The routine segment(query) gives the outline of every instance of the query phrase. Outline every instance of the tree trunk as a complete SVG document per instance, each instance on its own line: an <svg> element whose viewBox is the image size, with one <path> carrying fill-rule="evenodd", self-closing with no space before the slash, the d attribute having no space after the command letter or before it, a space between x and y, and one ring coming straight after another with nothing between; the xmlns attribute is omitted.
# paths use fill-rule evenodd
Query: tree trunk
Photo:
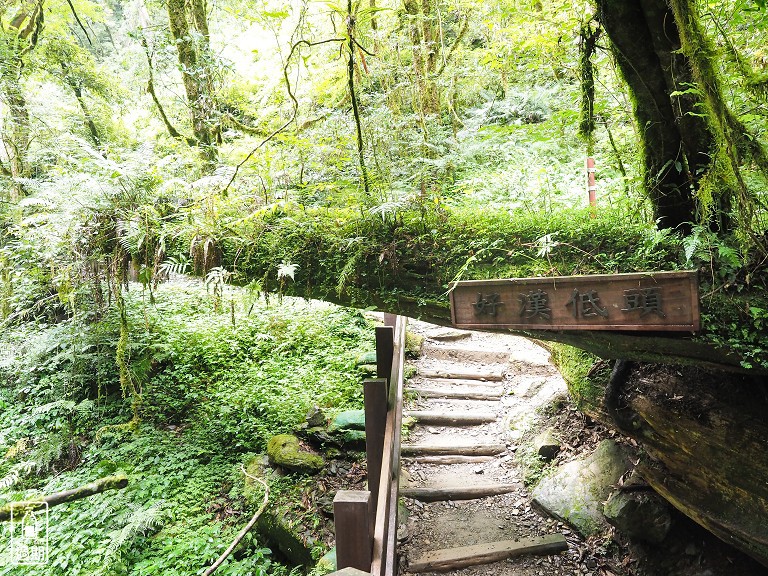
<svg viewBox="0 0 768 576"><path fill-rule="evenodd" d="M123 475L117 475L102 478L78 488L52 494L36 500L15 502L6 505L0 508L0 521L5 521L10 519L12 514L16 517L17 513L23 515L25 508L37 509L41 503L46 503L49 507L84 498L109 490L124 489L128 483L127 477Z"/></svg>
<svg viewBox="0 0 768 576"><path fill-rule="evenodd" d="M624 380L612 383L605 399L599 394L586 401L586 410L591 416L637 440L646 456L640 463L639 470L652 487L682 512L728 543L738 548L768 566L768 439L768 383L767 379L702 370L694 367L642 364L630 368ZM602 385L597 385L595 390L602 393Z"/></svg>
<svg viewBox="0 0 768 576"><path fill-rule="evenodd" d="M217 155L215 129L212 124L212 97L209 90L205 59L201 59L196 48L184 0L168 0L167 7L171 32L176 44L183 82L190 112L194 136L206 160L211 163L215 162Z"/></svg>
<svg viewBox="0 0 768 576"><path fill-rule="evenodd" d="M628 85L634 106L634 115L641 137L645 186L654 208L654 216L661 228L675 228L689 232L691 222L708 216L702 212L709 210L699 199L697 192L703 180L712 171L717 141L705 117L706 103L696 83L690 59L683 53L679 30L675 15L665 0L597 0L600 20L610 38L618 66ZM713 213L711 225L715 228L730 227L730 196L727 188L719 199L719 205Z"/></svg>
<svg viewBox="0 0 768 576"><path fill-rule="evenodd" d="M24 185L20 180L28 176L28 169L26 159L28 149L30 142L30 119L25 98L21 86L20 77L11 72L2 80L2 89L9 109L9 113L4 122L2 140L8 160L8 167L9 175L13 180L10 190L10 198L12 202L16 202L26 194Z"/></svg>

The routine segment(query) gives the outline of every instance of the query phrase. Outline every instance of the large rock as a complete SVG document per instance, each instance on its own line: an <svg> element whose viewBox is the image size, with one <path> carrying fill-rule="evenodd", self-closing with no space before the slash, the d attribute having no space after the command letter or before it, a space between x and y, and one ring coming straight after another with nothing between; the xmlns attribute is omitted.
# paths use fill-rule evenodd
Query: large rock
<svg viewBox="0 0 768 576"><path fill-rule="evenodd" d="M560 451L561 447L561 442L555 437L554 428L548 428L536 436L533 440L533 447L537 454L546 462L551 462L557 455Z"/></svg>
<svg viewBox="0 0 768 576"><path fill-rule="evenodd" d="M534 502L554 516L570 524L583 535L587 537L600 532L607 527L602 511L603 503L612 491L612 487L627 470L624 452L613 440L606 440L600 443L595 453L583 459L570 462L562 466L551 476L545 477L536 487L533 492Z"/></svg>
<svg viewBox="0 0 768 576"><path fill-rule="evenodd" d="M671 527L672 520L668 503L652 491L628 492L616 491L605 503L603 512L607 521L625 535L633 539L642 540L654 544L662 542L666 537Z"/></svg>
<svg viewBox="0 0 768 576"><path fill-rule="evenodd" d="M342 430L365 430L365 412L362 410L349 410L341 412L333 418L328 427L328 432L332 434Z"/></svg>
<svg viewBox="0 0 768 576"><path fill-rule="evenodd" d="M270 463L296 472L312 474L320 471L325 465L324 459L320 455L302 450L299 440L296 436L285 434L272 437L268 442L267 451Z"/></svg>
<svg viewBox="0 0 768 576"><path fill-rule="evenodd" d="M269 546L276 549L293 565L309 567L313 562L311 548L292 528L285 520L283 516L268 510L258 519L256 525L257 531Z"/></svg>

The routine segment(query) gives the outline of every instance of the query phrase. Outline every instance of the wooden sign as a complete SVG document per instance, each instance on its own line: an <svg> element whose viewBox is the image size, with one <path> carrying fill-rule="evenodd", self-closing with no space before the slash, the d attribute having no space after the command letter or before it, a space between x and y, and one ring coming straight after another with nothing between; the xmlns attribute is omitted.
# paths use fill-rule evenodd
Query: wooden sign
<svg viewBox="0 0 768 576"><path fill-rule="evenodd" d="M683 271L621 274L467 281L455 282L450 293L452 322L457 328L505 328L531 330L607 330L696 331L700 330L699 294L697 272Z"/></svg>

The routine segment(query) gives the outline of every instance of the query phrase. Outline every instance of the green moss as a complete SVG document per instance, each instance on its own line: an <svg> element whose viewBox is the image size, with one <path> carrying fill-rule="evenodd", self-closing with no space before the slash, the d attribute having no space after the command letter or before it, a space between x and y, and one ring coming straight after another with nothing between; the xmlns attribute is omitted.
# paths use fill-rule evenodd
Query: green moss
<svg viewBox="0 0 768 576"><path fill-rule="evenodd" d="M283 434L272 437L267 444L267 452L270 463L275 464L300 473L316 473L324 467L325 463L321 456L307 452L302 452L298 438L292 435L286 434Z"/></svg>
<svg viewBox="0 0 768 576"><path fill-rule="evenodd" d="M570 394L580 409L599 406L610 374L608 364L593 371L593 367L598 358L591 353L563 344L551 343L547 346L550 351L553 361L561 373L567 384Z"/></svg>

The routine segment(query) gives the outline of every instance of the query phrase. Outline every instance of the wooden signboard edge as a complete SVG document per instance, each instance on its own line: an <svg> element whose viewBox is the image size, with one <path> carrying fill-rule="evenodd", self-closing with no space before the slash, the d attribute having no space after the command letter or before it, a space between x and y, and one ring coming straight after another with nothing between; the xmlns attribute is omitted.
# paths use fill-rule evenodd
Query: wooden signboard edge
<svg viewBox="0 0 768 576"><path fill-rule="evenodd" d="M700 331L700 302L698 278L698 270L685 270L683 271L672 271L629 273L563 276L495 279L455 281L451 283L449 293L452 325L460 329L483 330L493 329L527 331L567 331L571 330L586 331L642 331L653 332L660 331L696 333ZM485 323L457 324L456 319L454 289L460 286L470 287L474 285L481 286L501 286L509 284L536 284L548 282L569 284L587 279L600 281L613 279L630 280L655 279L655 277L674 279L688 279L691 289L691 310L692 322L688 324L666 324L663 330L655 326L622 324L602 325L593 325L587 328L582 324L566 324L543 327L532 327L528 325L506 324L496 325Z"/></svg>

